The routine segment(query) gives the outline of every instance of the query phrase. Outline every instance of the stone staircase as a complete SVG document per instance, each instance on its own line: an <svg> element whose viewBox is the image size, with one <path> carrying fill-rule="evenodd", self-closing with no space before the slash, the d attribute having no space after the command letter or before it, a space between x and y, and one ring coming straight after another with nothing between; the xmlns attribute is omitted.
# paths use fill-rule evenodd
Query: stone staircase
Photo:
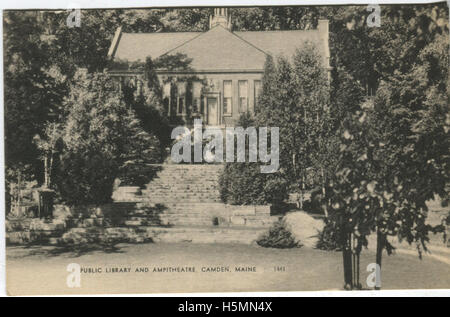
<svg viewBox="0 0 450 317"><path fill-rule="evenodd" d="M165 164L162 169L157 175L146 187L142 192L142 196L143 200L152 205L160 205L164 207L164 212L158 216L162 224L180 226L212 226L214 220L212 215L212 211L221 205L218 184L218 179L223 166L221 165L189 165Z"/></svg>
<svg viewBox="0 0 450 317"><path fill-rule="evenodd" d="M147 197L149 202L165 204L170 203L178 203L182 202L186 204L195 203L212 203L221 202L218 184L218 179L224 165L208 164L189 165L173 164L165 164L155 178L148 184L146 189L142 191L143 197Z"/></svg>
<svg viewBox="0 0 450 317"><path fill-rule="evenodd" d="M87 206L69 207L62 205L55 206L54 217L50 222L43 219L11 219L7 221L6 240L8 244L33 244L67 245L88 244L113 241L135 243L156 242L228 243L249 244L254 243L279 217L270 215L270 206L240 206L228 205L221 202L218 181L224 165L210 164L189 165L185 164L164 164L153 167L159 171L144 190L137 187L120 187L113 194L113 203L97 206Z"/></svg>
<svg viewBox="0 0 450 317"><path fill-rule="evenodd" d="M235 206L227 205L221 202L218 181L224 165L216 164L163 164L156 176L149 184L136 195L120 199L116 197L116 201L131 201L136 202L136 209L128 214L127 225L158 226L204 227L237 228L267 228L278 218L270 216L270 206Z"/></svg>

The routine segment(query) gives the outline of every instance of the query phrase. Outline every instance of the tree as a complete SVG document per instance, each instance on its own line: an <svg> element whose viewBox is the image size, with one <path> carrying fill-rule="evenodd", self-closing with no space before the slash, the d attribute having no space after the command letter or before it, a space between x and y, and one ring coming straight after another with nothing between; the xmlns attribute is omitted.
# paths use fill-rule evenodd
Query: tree
<svg viewBox="0 0 450 317"><path fill-rule="evenodd" d="M444 198L449 196L444 187L449 175L444 171L448 166L448 125L445 121L448 105L448 26L442 21L447 21L448 11L444 4L410 6L381 6L381 28L367 28L365 6L325 8L320 13L330 18L332 62L333 69L331 118L337 135L336 177L331 177L328 181L329 188L323 205L328 206L330 214L329 222L341 238L341 246L355 247L357 253L367 241L366 236L374 232L378 236L376 262L381 266L382 252L386 249L390 253L393 247L388 243L387 236L395 236L417 244L420 256L430 232L436 232L440 228L431 228L425 223L427 211L425 201L437 194ZM358 85L367 86L370 80L373 89L379 87L374 100L363 101ZM346 281L354 275L351 271L344 276ZM348 262L348 254L344 254L344 262ZM350 246L355 239L356 245Z"/></svg>
<svg viewBox="0 0 450 317"><path fill-rule="evenodd" d="M355 250L359 254L362 246L367 245L367 236L375 232L377 236L377 245L376 262L381 269L383 251L392 252L393 246L389 244L387 236L395 236L410 243L415 243L420 257L431 234L442 230L442 226L432 227L426 223L428 209L425 202L437 195L447 200L448 192L446 186L449 180L448 167L449 161L448 124L446 117L448 111L448 38L438 35L435 39L419 52L418 59L407 72L396 71L381 83L374 100L344 119L340 134L340 151L337 177L330 185L331 189L329 200L331 219L340 231L341 244L348 249L353 239L357 240Z"/></svg>
<svg viewBox="0 0 450 317"><path fill-rule="evenodd" d="M34 136L34 140L38 149L41 153L41 158L44 164L44 180L43 187L47 188L51 188L52 175L55 155L61 150L61 124L57 123L48 123L45 127L44 132L44 136L42 137L38 135Z"/></svg>
<svg viewBox="0 0 450 317"><path fill-rule="evenodd" d="M298 49L293 59L295 80L296 105L304 111L299 119L303 121L304 129L304 141L298 146L303 149L303 153L300 159L304 159L308 165L301 176L302 189L305 190L308 174L308 169L312 171L313 179L313 186L320 186L325 194L327 173L329 166L332 162L326 160L327 156L327 152L331 149L332 143L328 141L332 135L331 132L332 124L329 111L330 85L328 80L326 71L322 62L322 58L313 45L308 44L300 51Z"/></svg>
<svg viewBox="0 0 450 317"><path fill-rule="evenodd" d="M155 69L180 70L188 70L192 60L185 55L179 53L174 55L164 55L153 61L151 57L147 57L145 63L130 63L126 61L111 62L110 67L121 67L130 70L138 70L143 71L144 75L142 79L144 83L142 88L139 94L136 85L123 85L122 90L126 104L130 106L135 112L142 123L144 130L157 136L161 147L164 148L172 142L170 136L172 128L171 128L168 116L168 110L170 106L170 100L163 100L163 95L161 85Z"/></svg>
<svg viewBox="0 0 450 317"><path fill-rule="evenodd" d="M235 142L235 150L234 151L235 157L232 163L226 163L224 168L219 178L219 188L222 201L230 204L245 205L256 205L271 204L275 207L280 206L287 197L287 181L281 176L279 172L266 174L261 172L260 164L255 162L236 162L237 151ZM249 127L256 127L256 122L250 113L243 113L239 119L237 126L245 129ZM248 156L249 146L249 139L246 137L246 160Z"/></svg>
<svg viewBox="0 0 450 317"><path fill-rule="evenodd" d="M259 99L256 117L258 126L265 126L280 127L280 173L288 182L293 190L301 193L300 205L302 205L304 191L309 187L314 186L314 182L307 179L314 175L311 171L322 171L326 167L321 165L321 151L325 144L325 133L326 129L329 97L329 85L326 72L321 62L321 58L312 44L306 44L304 48L297 51L291 62L286 58L280 56L275 66L272 57L267 57L263 79L263 90Z"/></svg>
<svg viewBox="0 0 450 317"><path fill-rule="evenodd" d="M25 198L24 192L30 193L33 187L37 186L34 175L32 174L33 170L31 166L18 163L13 167L15 168L5 167L5 216L12 214L20 217L24 216L21 211Z"/></svg>
<svg viewBox="0 0 450 317"><path fill-rule="evenodd" d="M37 134L42 134L44 125L47 121L53 121L61 111L60 107L65 90L64 79L53 66L51 59L47 54L49 49L48 44L41 40L42 27L39 23L34 12L20 12L10 11L5 13L4 19L5 33L5 74L5 84L4 88L5 106L5 161L7 166L12 168L16 165L31 165L34 169L33 173L39 177L42 170L41 166L37 160L38 152L32 138Z"/></svg>
<svg viewBox="0 0 450 317"><path fill-rule="evenodd" d="M5 128L6 162L8 166L14 162L33 163L39 176L41 166L36 159L38 154L32 139L37 134L42 134L44 123L64 119L61 110L62 99L68 94L68 89L77 69L81 67L93 72L103 70L107 64L106 56L118 24L123 26L123 32L196 31L206 31L209 26L209 16L212 12L211 8L187 9L113 9L81 10L82 23L80 27L70 28L66 25L67 11L38 11L28 12L10 11L5 13ZM264 30L310 28L318 17L316 8L292 7L288 8L241 8L231 9L236 30Z"/></svg>
<svg viewBox="0 0 450 317"><path fill-rule="evenodd" d="M76 77L69 96L65 101L65 106L68 111L67 119L64 125L63 139L65 148L62 155L57 177L57 186L64 201L70 204L100 204L110 201L112 192L113 183L116 177L125 176L128 180L133 172L126 168L135 164L155 163L160 156L158 139L143 130L133 111L126 105L121 94L116 90L112 81L106 73L88 73L82 70L76 73ZM141 176L137 174L138 181Z"/></svg>
<svg viewBox="0 0 450 317"><path fill-rule="evenodd" d="M374 148L373 133L370 124L367 120L367 116L362 110L357 110L353 113L350 113L345 119L339 132L339 152L335 177L328 182L329 189L323 205L328 207L329 215L328 221L336 232L335 236L342 251L343 257L345 289L350 289L354 287L360 287L358 277L353 270L352 251L358 259L362 247L367 245L367 236L375 227L376 213L382 211L379 200L374 194L374 189L376 182L374 178L377 174L377 163L374 159L373 152ZM359 273L359 262L355 267Z"/></svg>
<svg viewBox="0 0 450 317"><path fill-rule="evenodd" d="M337 6L320 8L320 16L329 18L330 24L330 39L331 61L332 66L336 68L344 67L354 79L366 88L367 92L373 94L380 80L389 78L394 70L407 72L415 62L420 51L438 34L448 34L448 9L444 2L432 4L400 5L387 5L381 6L381 27L371 28L367 26L367 19L369 12L366 11L367 6ZM372 88L371 93L367 88Z"/></svg>
<svg viewBox="0 0 450 317"><path fill-rule="evenodd" d="M159 20L163 23L165 31L170 32L179 31L177 32L196 31L207 31L209 27L209 18L213 11L212 8L192 8L187 9L168 9L164 10L164 16Z"/></svg>
<svg viewBox="0 0 450 317"><path fill-rule="evenodd" d="M318 187L311 192L311 199L315 206L321 206L326 216L325 221L326 225L324 230L321 234L321 245L325 249L344 249L340 239L340 223L334 222L328 215L328 209L331 204L330 200L333 195L333 190L330 185L337 182L337 174L339 170L341 134L346 129L344 123L350 119L358 111L362 110L361 106L366 102L365 92L363 87L355 80L345 68L332 69L332 79L330 85L330 105L327 113L325 117L326 120L322 130L321 145L318 154L319 165L324 173L321 175L322 187L319 191Z"/></svg>
<svg viewBox="0 0 450 317"><path fill-rule="evenodd" d="M314 6L297 6L295 7L267 7L245 8L231 8L232 19L235 30L250 31L279 30L312 29L316 24L319 17L319 8Z"/></svg>
<svg viewBox="0 0 450 317"><path fill-rule="evenodd" d="M408 73L396 72L389 81L383 81L374 102L374 116L377 122L376 128L379 147L377 155L383 159L381 174L387 182L380 186L385 191L384 195L389 197L388 202L394 205L386 217L391 221L387 223L378 223L382 242L387 234L396 235L410 243L416 243L420 255L425 250L429 232L436 232L437 228L432 228L425 224L428 209L425 203L436 195L448 200L448 188L449 176L448 167L450 162L448 124L446 117L449 112L448 97L448 36L437 36L433 42L420 51L418 60ZM392 219L397 220L394 226ZM378 256L381 265L381 255Z"/></svg>

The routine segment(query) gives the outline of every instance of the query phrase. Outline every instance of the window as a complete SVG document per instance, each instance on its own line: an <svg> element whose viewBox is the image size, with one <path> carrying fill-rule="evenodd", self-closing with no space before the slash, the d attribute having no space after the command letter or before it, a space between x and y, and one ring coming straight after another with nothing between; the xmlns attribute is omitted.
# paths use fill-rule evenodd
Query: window
<svg viewBox="0 0 450 317"><path fill-rule="evenodd" d="M199 113L200 105L200 98L194 98L193 101L193 113Z"/></svg>
<svg viewBox="0 0 450 317"><path fill-rule="evenodd" d="M178 94L177 103L177 115L181 115L186 113L186 108L185 110L186 102L185 104L186 92L186 82L178 82L177 85L177 96Z"/></svg>
<svg viewBox="0 0 450 317"><path fill-rule="evenodd" d="M199 113L201 106L201 97L202 83L198 81L194 81L192 85L192 112L195 113Z"/></svg>
<svg viewBox="0 0 450 317"><path fill-rule="evenodd" d="M224 115L231 115L232 111L232 82L231 80L227 80L223 82L223 111Z"/></svg>
<svg viewBox="0 0 450 317"><path fill-rule="evenodd" d="M248 101L248 82L243 80L238 82L239 105L239 112L245 112L247 111Z"/></svg>
<svg viewBox="0 0 450 317"><path fill-rule="evenodd" d="M136 91L138 96L142 96L143 86L143 82L141 80L137 80L136 87Z"/></svg>
<svg viewBox="0 0 450 317"><path fill-rule="evenodd" d="M259 97L261 93L261 87L262 89L261 81L259 80L255 80L254 83L254 101L255 109L257 106Z"/></svg>
<svg viewBox="0 0 450 317"><path fill-rule="evenodd" d="M177 114L183 114L184 112L184 99L186 98L182 97L179 97L178 100L178 105Z"/></svg>
<svg viewBox="0 0 450 317"><path fill-rule="evenodd" d="M170 98L171 96L171 83L165 83L163 86L163 98Z"/></svg>

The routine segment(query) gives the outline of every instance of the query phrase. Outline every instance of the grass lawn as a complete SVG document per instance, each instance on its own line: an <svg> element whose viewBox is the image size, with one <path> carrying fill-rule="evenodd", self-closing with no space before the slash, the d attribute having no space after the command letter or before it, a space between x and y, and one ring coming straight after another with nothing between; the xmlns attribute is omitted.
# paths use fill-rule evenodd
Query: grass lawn
<svg viewBox="0 0 450 317"><path fill-rule="evenodd" d="M151 293L174 292L216 292L239 291L294 291L341 290L343 283L342 261L341 252L329 252L306 248L279 250L245 245L175 243L161 244L121 244L108 252L92 250L86 250L80 254L60 253L58 249L47 247L7 247L7 287L9 294L45 294L108 293ZM383 257L382 289L409 289L450 288L450 265L426 255L421 261L415 254L399 253L395 255ZM82 273L81 278L81 288L67 288L66 281L68 274L66 268L69 263L79 263L81 267L94 269L102 268L102 273ZM374 262L375 256L372 250L367 250L362 253L361 264L361 282L365 287L368 274L366 268L368 264ZM194 267L195 272L153 272L154 267ZM129 273L110 273L106 270L115 268L130 267ZM235 267L255 267L256 272L235 272ZM201 272L219 267L230 272ZM145 272L135 272L136 268L141 268Z"/></svg>

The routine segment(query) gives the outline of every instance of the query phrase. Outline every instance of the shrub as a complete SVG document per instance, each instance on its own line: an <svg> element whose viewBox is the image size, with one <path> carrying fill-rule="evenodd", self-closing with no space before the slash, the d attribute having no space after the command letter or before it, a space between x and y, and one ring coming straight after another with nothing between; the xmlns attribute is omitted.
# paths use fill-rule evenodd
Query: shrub
<svg viewBox="0 0 450 317"><path fill-rule="evenodd" d="M287 227L285 220L281 219L274 223L274 224L269 230L269 231L257 240L257 244L263 247L278 248L297 248L302 246L301 242L296 240L294 236Z"/></svg>
<svg viewBox="0 0 450 317"><path fill-rule="evenodd" d="M130 112L123 122L128 125L120 139L120 141L125 140L123 146L121 146L119 174L118 175L123 185L137 186L141 187L149 182L155 173L153 171L154 168L148 164L160 163L162 156L162 152L159 140L156 136L144 131L140 124L140 120L135 117L134 113Z"/></svg>
<svg viewBox="0 0 450 317"><path fill-rule="evenodd" d="M77 152L67 151L62 155L61 160L56 178L57 187L63 201L69 205L90 204L100 204L109 202L112 194L114 180L118 172L118 164L113 158L105 153L97 152L90 149L85 151L75 151Z"/></svg>
<svg viewBox="0 0 450 317"><path fill-rule="evenodd" d="M241 205L259 205L268 204L279 205L286 199L288 194L286 181L275 174L264 174L260 172L260 163L227 163L222 173L219 178L219 188L222 201L230 204Z"/></svg>
<svg viewBox="0 0 450 317"><path fill-rule="evenodd" d="M322 231L319 232L318 236L318 240L316 246L316 248L323 250L330 251L340 251L341 249L341 244L339 241L339 235L338 231L335 227L332 222L327 222Z"/></svg>
<svg viewBox="0 0 450 317"><path fill-rule="evenodd" d="M280 172L266 174L262 173L260 169L261 163L241 163L234 162L227 163L219 178L219 188L222 201L230 204L243 205L258 205L267 204L280 205L288 198L288 184L284 178L280 176ZM243 113L236 125L245 129L250 126L254 126L254 120L249 113ZM248 141L246 141L246 149L248 153ZM246 154L246 159L249 157ZM237 151L235 150L235 156Z"/></svg>
<svg viewBox="0 0 450 317"><path fill-rule="evenodd" d="M141 123L143 129L150 134L155 135L158 139L161 149L163 149L171 144L171 133L172 129L166 116L162 114L160 108L163 106L156 100L147 98L143 95L134 96L136 88L125 86L123 87L124 99L127 105L129 105L134 112Z"/></svg>
<svg viewBox="0 0 450 317"><path fill-rule="evenodd" d="M32 196L33 190L37 187L37 183L32 173L32 169L31 165L24 165L20 163L13 167L5 167L5 202L6 208L5 215L7 215L11 212L16 216L21 216L21 207L26 206L37 205Z"/></svg>

